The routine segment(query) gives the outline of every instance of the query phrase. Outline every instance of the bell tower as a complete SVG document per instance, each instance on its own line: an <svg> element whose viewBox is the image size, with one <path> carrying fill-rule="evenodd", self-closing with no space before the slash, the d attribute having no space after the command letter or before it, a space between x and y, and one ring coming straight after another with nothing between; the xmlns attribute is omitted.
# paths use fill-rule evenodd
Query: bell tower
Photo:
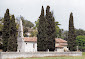
<svg viewBox="0 0 85 59"><path fill-rule="evenodd" d="M20 18L19 23L18 34L17 41L18 47L17 48L17 52L23 52L24 50L23 51L24 47L24 42L23 29L22 20Z"/></svg>

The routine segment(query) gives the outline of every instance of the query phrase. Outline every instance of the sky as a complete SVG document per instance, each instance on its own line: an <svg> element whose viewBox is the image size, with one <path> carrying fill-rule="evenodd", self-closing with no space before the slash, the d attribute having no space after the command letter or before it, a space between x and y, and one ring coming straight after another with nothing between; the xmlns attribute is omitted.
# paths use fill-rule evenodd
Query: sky
<svg viewBox="0 0 85 59"><path fill-rule="evenodd" d="M61 29L68 30L69 18L71 11L73 13L74 21L74 25L76 29L81 29L85 30L85 0L0 0L0 17L4 17L4 12L5 14L7 7L10 11L11 16L13 14L16 16L14 17L19 17L20 15L24 17L26 19L34 23L39 18L41 11L42 4L44 6L44 10L46 10L46 6L49 5L50 7L50 11L53 11L55 19L55 21L57 21L62 25L59 26Z"/></svg>

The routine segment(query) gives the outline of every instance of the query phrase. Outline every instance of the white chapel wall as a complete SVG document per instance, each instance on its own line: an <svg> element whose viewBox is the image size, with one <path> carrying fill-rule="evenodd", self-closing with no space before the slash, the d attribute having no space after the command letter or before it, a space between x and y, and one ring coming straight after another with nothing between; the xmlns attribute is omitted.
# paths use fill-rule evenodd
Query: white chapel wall
<svg viewBox="0 0 85 59"><path fill-rule="evenodd" d="M37 42L25 42L25 52L37 52ZM34 45L34 46L33 47L33 45Z"/></svg>

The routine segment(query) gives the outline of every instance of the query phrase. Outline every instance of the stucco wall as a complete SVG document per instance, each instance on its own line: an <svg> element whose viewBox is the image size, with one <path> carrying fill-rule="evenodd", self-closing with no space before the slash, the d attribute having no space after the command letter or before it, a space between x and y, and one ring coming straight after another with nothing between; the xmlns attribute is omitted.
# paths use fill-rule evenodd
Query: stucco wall
<svg viewBox="0 0 85 59"><path fill-rule="evenodd" d="M57 52L64 52L64 48L57 48Z"/></svg>
<svg viewBox="0 0 85 59"><path fill-rule="evenodd" d="M25 45L24 51L27 52L37 52L37 42L25 42L25 43L24 47ZM33 46L34 44L34 48Z"/></svg>
<svg viewBox="0 0 85 59"><path fill-rule="evenodd" d="M18 43L17 41L18 47L17 48L17 52L24 52L24 48L25 48L24 44L25 44L23 40L23 38L18 38Z"/></svg>
<svg viewBox="0 0 85 59"><path fill-rule="evenodd" d="M4 59L8 58L13 59L11 58L16 58L25 57L23 58L28 57L39 57L52 56L82 56L82 52L0 52L0 59Z"/></svg>

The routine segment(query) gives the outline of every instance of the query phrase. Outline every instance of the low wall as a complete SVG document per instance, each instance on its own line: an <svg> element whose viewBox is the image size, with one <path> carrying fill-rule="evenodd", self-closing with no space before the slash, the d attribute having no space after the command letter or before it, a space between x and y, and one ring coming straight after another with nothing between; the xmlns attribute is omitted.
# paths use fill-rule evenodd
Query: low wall
<svg viewBox="0 0 85 59"><path fill-rule="evenodd" d="M82 56L82 52L0 52L0 59L13 58L19 58L24 57L22 58L31 57L39 57L52 56Z"/></svg>

